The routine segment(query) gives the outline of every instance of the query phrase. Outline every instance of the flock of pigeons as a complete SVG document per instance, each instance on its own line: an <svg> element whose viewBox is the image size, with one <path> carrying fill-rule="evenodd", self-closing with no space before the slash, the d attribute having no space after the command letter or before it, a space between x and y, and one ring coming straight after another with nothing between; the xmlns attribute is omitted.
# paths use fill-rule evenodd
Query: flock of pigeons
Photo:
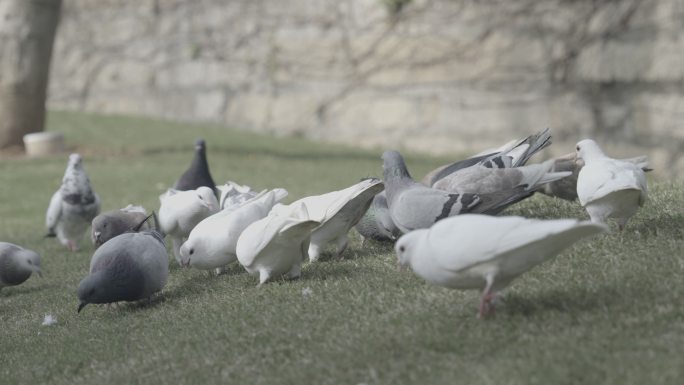
<svg viewBox="0 0 684 385"><path fill-rule="evenodd" d="M348 233L353 226L366 239L394 242L399 265L410 266L417 275L434 284L452 288L482 290L479 317L492 313L495 294L517 277L582 238L607 231L606 219L615 217L621 230L647 198L645 171L649 171L646 157L618 160L607 157L593 140L582 140L572 154L537 164L526 165L530 157L550 144L551 135L547 129L539 133L434 170L419 183L412 179L401 155L394 150L383 153L383 179L367 178L342 190L301 198L288 205L278 203L289 194L282 187L258 192L233 182L216 187L209 171L204 140L197 140L192 163L173 188L161 195L158 216L134 205L100 214L100 199L93 190L79 154L71 154L61 185L50 201L46 216L47 236L54 236L70 250L75 251L89 226L95 251L91 259L89 273L78 286L79 311L87 305L146 299L163 289L169 273L165 237L170 239L174 257L180 265L220 273L237 261L250 273L259 276L259 286L276 278L298 279L303 261L316 262L328 246L335 245L335 258L344 252L348 243ZM495 216L507 207L538 192L570 200L578 198L589 214L591 221L571 219L545 220ZM0 287L21 284L34 272L41 273L39 254L13 244L0 242Z"/></svg>

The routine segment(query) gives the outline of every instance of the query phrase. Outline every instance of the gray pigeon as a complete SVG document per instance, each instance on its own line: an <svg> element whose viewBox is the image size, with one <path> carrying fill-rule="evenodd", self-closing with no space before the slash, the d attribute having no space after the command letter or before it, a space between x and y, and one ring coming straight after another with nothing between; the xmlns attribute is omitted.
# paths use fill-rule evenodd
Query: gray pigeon
<svg viewBox="0 0 684 385"><path fill-rule="evenodd" d="M97 249L91 259L89 275L80 282L77 293L80 301L78 311L88 304L93 303L99 304L123 301L134 301L149 298L164 287L168 276L168 255L162 239L159 233L153 232L126 233L116 236Z"/></svg>
<svg viewBox="0 0 684 385"><path fill-rule="evenodd" d="M551 144L551 138L550 131L548 128L536 134L531 135L524 139L510 142L499 148L479 154L467 159L441 166L427 174L422 181L424 185L432 187L439 180L461 169L476 165L481 165L490 168L501 168L518 167L524 165L535 154Z"/></svg>
<svg viewBox="0 0 684 385"><path fill-rule="evenodd" d="M375 196L371 204L365 214L355 227L357 231L363 238L362 244L367 239L372 239L376 241L389 242L393 242L401 235L401 231L397 227L391 219L387 203L387 198L384 190Z"/></svg>
<svg viewBox="0 0 684 385"><path fill-rule="evenodd" d="M496 214L508 206L534 193L523 186L490 194L452 193L437 189L431 188L415 182L411 177L400 154L395 151L388 151L383 154L384 181L390 215L393 221L400 230L405 233L416 229L427 228L439 220L455 215L466 213L480 213L492 215Z"/></svg>
<svg viewBox="0 0 684 385"><path fill-rule="evenodd" d="M0 290L6 286L13 286L21 284L29 278L34 271L42 276L40 265L40 256L35 252L10 243L0 242Z"/></svg>
<svg viewBox="0 0 684 385"><path fill-rule="evenodd" d="M539 191L549 196L557 197L566 200L573 201L577 199L577 181L579 173L584 165L584 161L576 158L576 152L573 152L553 159L553 166L552 171L556 172L561 171L571 171L572 175L556 181L545 184ZM621 160L635 164L645 172L649 172L653 170L649 167L648 159L645 155L631 158Z"/></svg>
<svg viewBox="0 0 684 385"><path fill-rule="evenodd" d="M91 222L100 211L100 198L91 188L89 179L82 165L82 157L78 154L71 154L63 179L61 187L55 192L51 199L46 215L47 237L57 237L61 243L72 251L77 251L79 243Z"/></svg>
<svg viewBox="0 0 684 385"><path fill-rule="evenodd" d="M147 216L146 210L140 206L129 205L124 208L110 211L99 215L93 219L91 227L91 239L96 248L100 246L107 241L116 236L130 231L135 227L143 223L139 230L150 230L153 228L145 220Z"/></svg>
<svg viewBox="0 0 684 385"><path fill-rule="evenodd" d="M535 164L511 168L489 168L482 165L476 165L459 170L437 181L432 187L451 192L460 193L494 193L515 188L519 186L525 186L527 190L536 191L547 183L567 177L573 173L569 171L561 172L552 172L554 161L550 160L540 164Z"/></svg>
<svg viewBox="0 0 684 385"><path fill-rule="evenodd" d="M180 191L195 190L202 186L210 187L215 193L217 190L213 179L211 176L206 156L206 145L204 139L198 139L195 143L195 154L191 164L187 170L181 176L174 186L174 189Z"/></svg>

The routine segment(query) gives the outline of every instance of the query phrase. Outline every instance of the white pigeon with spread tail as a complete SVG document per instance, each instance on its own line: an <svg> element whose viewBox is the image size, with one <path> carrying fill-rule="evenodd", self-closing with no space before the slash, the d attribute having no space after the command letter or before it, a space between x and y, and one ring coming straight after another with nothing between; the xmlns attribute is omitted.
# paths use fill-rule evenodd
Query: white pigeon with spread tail
<svg viewBox="0 0 684 385"><path fill-rule="evenodd" d="M555 255L582 238L607 231L606 225L571 219L549 220L528 219L521 217L496 217L472 214L467 214L445 219L437 223L430 228L413 231L401 237L395 245L399 265L409 265L418 276L435 285L458 289L475 289L482 290L479 312L479 316L483 317L493 310L492 302L496 292L508 286L515 278Z"/></svg>
<svg viewBox="0 0 684 385"><path fill-rule="evenodd" d="M372 202L374 196L384 189L383 181L377 179L366 179L347 188L320 195L302 198L292 203L293 207L300 203L305 205L310 219L321 223L312 231L310 243L308 250L309 260L313 262L318 260L321 253L329 243L334 243L336 247L335 257L339 257L346 248L348 243L348 232L363 216Z"/></svg>
<svg viewBox="0 0 684 385"><path fill-rule="evenodd" d="M241 204L257 196L258 192L253 190L248 185L240 185L232 181L229 181L225 184L217 187L220 196L219 201L219 206L221 210L233 207Z"/></svg>
<svg viewBox="0 0 684 385"><path fill-rule="evenodd" d="M236 250L238 261L249 273L259 275L259 286L272 279L284 276L291 279L298 278L301 274L301 264L308 254L309 240L313 229L321 224L319 222L311 219L304 204L300 203L296 205L289 205L271 212L268 216L251 224L243 231L238 240Z"/></svg>
<svg viewBox="0 0 684 385"><path fill-rule="evenodd" d="M641 166L630 161L613 159L605 155L596 142L589 139L578 142L576 147L577 157L585 163L578 175L577 186L577 195L580 202L594 222L605 223L608 218L616 218L620 229L623 230L627 222L647 200L647 182L645 174Z"/></svg>
<svg viewBox="0 0 684 385"><path fill-rule="evenodd" d="M171 189L160 196L161 205L159 212L159 224L162 232L171 238L174 255L178 263L181 264L180 247L184 239L188 237L193 228L201 221L219 210L218 202L212 189L206 186L202 186L194 190L182 191L178 191Z"/></svg>
<svg viewBox="0 0 684 385"><path fill-rule="evenodd" d="M83 167L81 155L75 153L70 155L67 167L60 188L52 195L46 214L47 237L57 236L61 244L73 251L78 251L79 243L92 221L98 214L100 210L100 197L91 189L90 181Z"/></svg>

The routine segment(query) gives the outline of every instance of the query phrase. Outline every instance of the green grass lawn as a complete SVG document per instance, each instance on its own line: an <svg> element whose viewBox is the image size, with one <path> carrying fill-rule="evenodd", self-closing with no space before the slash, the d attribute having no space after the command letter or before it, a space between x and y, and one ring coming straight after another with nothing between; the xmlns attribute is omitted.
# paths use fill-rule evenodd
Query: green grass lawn
<svg viewBox="0 0 684 385"><path fill-rule="evenodd" d="M196 384L225 382L247 384L676 384L684 377L684 182L651 182L650 200L623 232L587 239L517 280L503 295L495 317L482 321L475 317L480 293L452 291L428 285L408 271L398 272L392 246L370 242L363 248L355 231L343 259L304 265L301 280L270 283L257 290L257 280L237 265L225 275L211 277L200 271L179 268L172 259L169 280L159 299L151 304L124 304L110 308L93 304L77 315L76 287L87 272L93 245L84 240L79 253L70 253L54 239L43 239L45 211L51 196L61 182L67 155L44 159L0 158L0 240L19 244L41 253L45 275L0 291L0 384ZM65 133L70 150L81 152L95 190L101 195L104 211L134 203L158 210L158 195L178 177L190 162L195 137L207 139L209 163L216 183L232 180L258 188L285 187L290 193L288 201L349 186L365 176L381 174L380 151L363 151L341 146L259 136L210 126L188 125L144 119L51 112L47 127ZM578 204L538 195L508 210L508 214L543 218L588 217ZM446 160L415 155L406 157L410 169L416 178ZM45 313L58 318L55 326L40 326Z"/></svg>

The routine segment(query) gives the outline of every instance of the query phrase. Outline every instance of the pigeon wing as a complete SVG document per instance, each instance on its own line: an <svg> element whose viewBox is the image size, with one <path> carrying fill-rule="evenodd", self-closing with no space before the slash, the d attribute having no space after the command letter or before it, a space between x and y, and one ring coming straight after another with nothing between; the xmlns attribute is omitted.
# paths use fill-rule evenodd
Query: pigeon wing
<svg viewBox="0 0 684 385"><path fill-rule="evenodd" d="M48 234L50 235L54 234L54 229L58 222L61 216L62 210L62 198L61 191L57 190L53 195L50 201L46 214L46 226L48 230Z"/></svg>

